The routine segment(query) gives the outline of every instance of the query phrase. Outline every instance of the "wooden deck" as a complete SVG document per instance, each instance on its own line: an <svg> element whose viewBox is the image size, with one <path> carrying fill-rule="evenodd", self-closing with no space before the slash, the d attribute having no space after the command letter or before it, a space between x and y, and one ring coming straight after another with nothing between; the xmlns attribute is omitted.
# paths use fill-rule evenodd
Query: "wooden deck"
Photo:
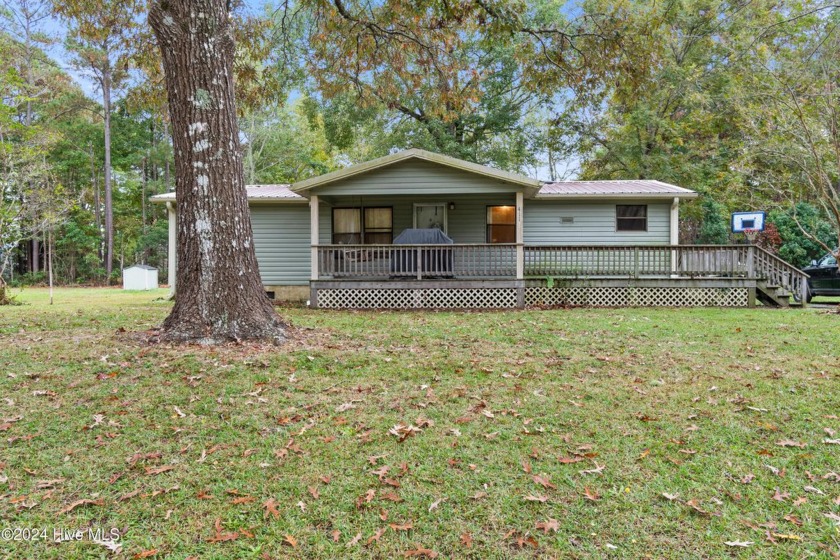
<svg viewBox="0 0 840 560"><path fill-rule="evenodd" d="M536 301L578 301L569 294L601 291L604 295L597 301L614 302L634 301L631 291L647 290L651 294L642 299L649 304L658 293L666 300L682 301L672 295L677 290L700 290L705 296L692 297L691 301L707 301L711 306L722 299L715 297L713 291L738 290L738 298L725 300L752 305L756 298L771 305L786 305L791 300L804 301L808 275L759 247L746 245L602 246L572 246L497 244L452 244L448 245L326 245L312 246L317 258L318 277L312 281L312 302L324 301L319 293L335 289L354 308L352 290L360 290L371 296L364 298L365 306L376 306L376 293L385 301L401 289L403 293L439 294L443 291L459 291L467 297L442 297L437 299L463 307L472 307L481 302L480 293L492 294L502 290L514 290L516 295L489 299L490 303L510 303L512 296L515 308ZM401 298L400 307L420 300ZM557 292L565 290L565 300ZM586 295L584 301L596 301ZM537 299L527 296L540 293Z"/></svg>

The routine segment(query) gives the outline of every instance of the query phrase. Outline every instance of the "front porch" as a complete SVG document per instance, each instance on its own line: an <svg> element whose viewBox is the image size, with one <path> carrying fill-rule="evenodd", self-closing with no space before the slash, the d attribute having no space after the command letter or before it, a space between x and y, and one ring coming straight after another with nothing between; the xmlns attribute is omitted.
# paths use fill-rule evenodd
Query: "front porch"
<svg viewBox="0 0 840 560"><path fill-rule="evenodd" d="M791 299L802 302L807 288L807 275L759 247L746 245L714 246L651 245L591 246L533 245L521 244L373 245L313 245L314 268L319 274L310 282L311 306L325 308L516 308L528 305L647 306L706 306L741 307L754 306L757 298L770 305L787 305Z"/></svg>

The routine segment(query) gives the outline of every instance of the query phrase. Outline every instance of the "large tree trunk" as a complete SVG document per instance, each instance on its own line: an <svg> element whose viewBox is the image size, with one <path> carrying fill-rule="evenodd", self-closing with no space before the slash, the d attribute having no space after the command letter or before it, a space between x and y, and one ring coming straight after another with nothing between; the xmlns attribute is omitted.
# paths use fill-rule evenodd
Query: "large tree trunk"
<svg viewBox="0 0 840 560"><path fill-rule="evenodd" d="M250 215L247 202L234 96L233 71L234 41L226 0L158 0L150 6L149 20L157 38L165 73L175 158L178 240L177 250L176 303L163 325L163 337L168 340L213 343L244 339L269 339L280 343L284 338L284 326L264 292L254 251Z"/></svg>
<svg viewBox="0 0 840 560"><path fill-rule="evenodd" d="M104 111L104 199L105 227L105 254L106 283L110 285L113 261L113 215L111 169L111 81L110 54L106 50L106 62L102 74L103 105Z"/></svg>

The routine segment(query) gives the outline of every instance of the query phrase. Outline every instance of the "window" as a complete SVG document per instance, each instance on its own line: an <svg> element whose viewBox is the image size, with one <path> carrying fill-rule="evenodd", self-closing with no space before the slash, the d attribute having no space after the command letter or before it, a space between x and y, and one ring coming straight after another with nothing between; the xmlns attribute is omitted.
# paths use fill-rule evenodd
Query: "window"
<svg viewBox="0 0 840 560"><path fill-rule="evenodd" d="M647 205L616 205L616 231L635 232L640 231L642 232L647 231Z"/></svg>
<svg viewBox="0 0 840 560"><path fill-rule="evenodd" d="M487 233L486 237L487 243L516 243L516 211L514 206L487 206Z"/></svg>
<svg viewBox="0 0 840 560"><path fill-rule="evenodd" d="M335 244L359 244L362 242L361 215L361 208L334 208L332 215L333 222L332 226L332 242Z"/></svg>
<svg viewBox="0 0 840 560"><path fill-rule="evenodd" d="M364 208L364 230L363 243L368 244L390 244L392 241L392 207L375 207L373 208Z"/></svg>
<svg viewBox="0 0 840 560"><path fill-rule="evenodd" d="M332 244L388 244L392 242L392 207L372 207L370 208L334 208L332 215Z"/></svg>

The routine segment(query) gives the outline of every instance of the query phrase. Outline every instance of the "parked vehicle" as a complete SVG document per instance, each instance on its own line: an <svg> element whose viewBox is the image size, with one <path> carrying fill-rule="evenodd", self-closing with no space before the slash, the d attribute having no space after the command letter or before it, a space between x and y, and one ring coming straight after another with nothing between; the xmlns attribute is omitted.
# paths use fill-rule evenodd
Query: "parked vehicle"
<svg viewBox="0 0 840 560"><path fill-rule="evenodd" d="M840 295L840 272L836 258L833 253L828 253L819 260L812 261L810 266L804 268L803 271L809 274L807 300L809 303L814 296L831 296Z"/></svg>

